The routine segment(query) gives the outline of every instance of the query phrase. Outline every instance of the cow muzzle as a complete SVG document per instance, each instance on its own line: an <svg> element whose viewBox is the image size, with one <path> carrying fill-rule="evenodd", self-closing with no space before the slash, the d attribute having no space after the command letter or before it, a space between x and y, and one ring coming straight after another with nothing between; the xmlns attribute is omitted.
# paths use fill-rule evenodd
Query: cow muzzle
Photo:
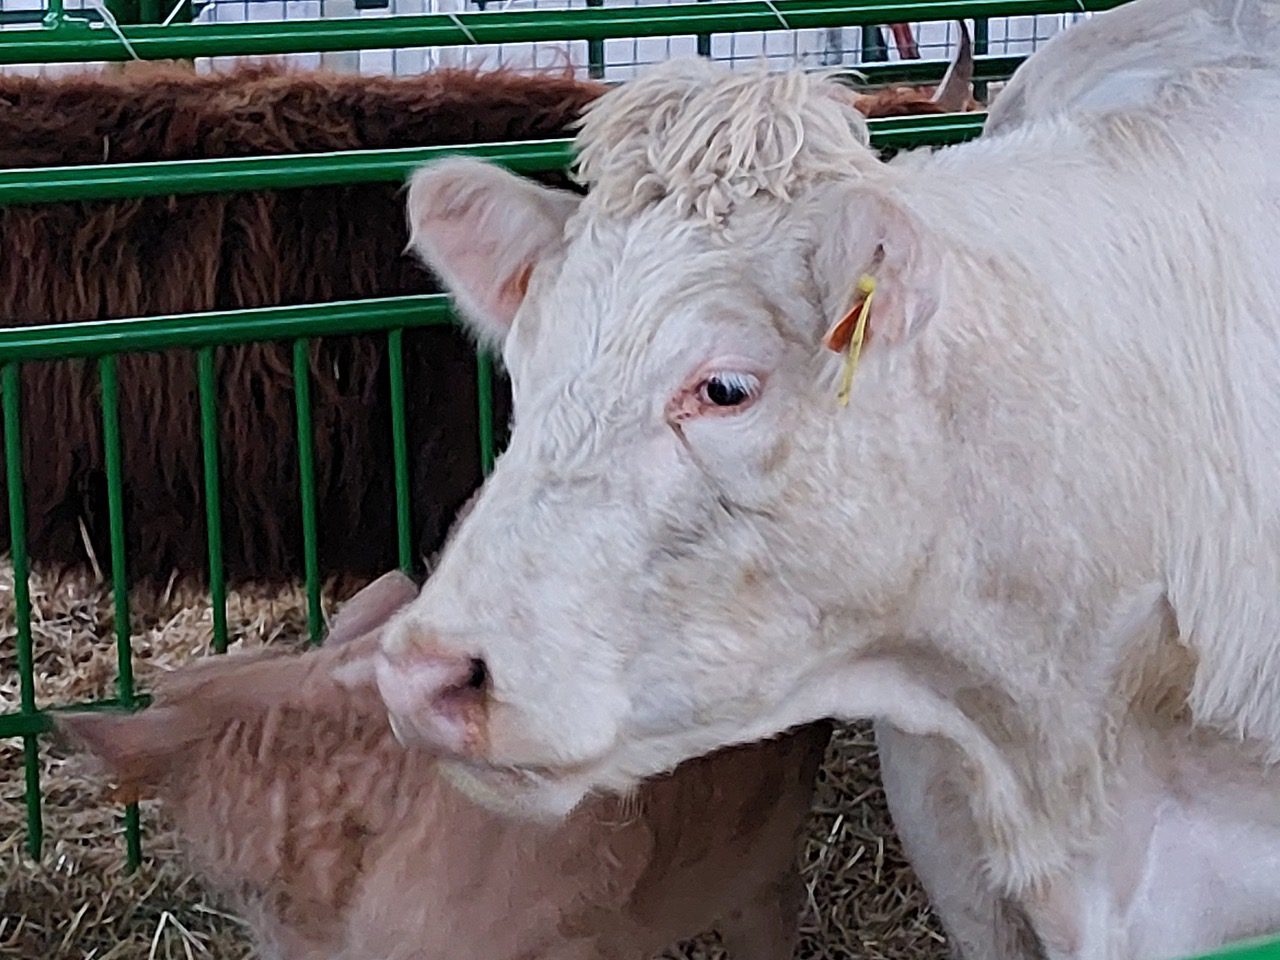
<svg viewBox="0 0 1280 960"><path fill-rule="evenodd" d="M430 637L415 637L384 650L376 662L375 671L378 690L387 708L392 729L402 745L428 748L436 752L463 758L483 758L488 746L488 706L490 678L487 666L482 658L443 651Z"/></svg>

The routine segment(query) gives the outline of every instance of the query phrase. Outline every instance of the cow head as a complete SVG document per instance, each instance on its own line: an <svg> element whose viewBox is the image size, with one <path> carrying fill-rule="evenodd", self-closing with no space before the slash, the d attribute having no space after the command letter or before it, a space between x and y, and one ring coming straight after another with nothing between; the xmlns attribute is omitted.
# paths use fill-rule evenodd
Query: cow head
<svg viewBox="0 0 1280 960"><path fill-rule="evenodd" d="M896 395L913 378L891 372L895 359L937 308L930 251L914 213L893 193L893 174L868 150L866 124L837 85L800 74L735 76L701 61L674 61L604 96L588 111L578 144L587 199L542 188L480 161L453 158L417 173L407 199L414 248L447 284L482 343L500 348L513 382L514 422L510 444L425 588L386 633L378 681L400 737L446 751L453 778L483 800L537 814L563 814L594 787L621 788L721 745L760 738L829 712L821 691L835 660L896 631L902 594L931 534L921 502L935 486L927 459L903 468L897 447L914 439ZM841 358L823 346L824 334L851 306L864 271L879 281L853 406L836 404Z"/></svg>

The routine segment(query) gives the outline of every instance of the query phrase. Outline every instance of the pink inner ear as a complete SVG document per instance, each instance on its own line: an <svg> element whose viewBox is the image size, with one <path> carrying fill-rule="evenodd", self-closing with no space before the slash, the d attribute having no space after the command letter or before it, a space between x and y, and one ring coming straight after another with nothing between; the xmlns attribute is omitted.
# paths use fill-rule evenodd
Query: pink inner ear
<svg viewBox="0 0 1280 960"><path fill-rule="evenodd" d="M472 319L480 322L489 335L503 336L511 325L527 291L528 278L534 264L520 257L514 267L510 262L518 256L512 247L504 247L494 240L479 238L475 224L460 220L442 218L429 221L426 228L433 241L437 258L435 264L464 308L470 308Z"/></svg>
<svg viewBox="0 0 1280 960"><path fill-rule="evenodd" d="M508 325L513 321L516 312L527 295L531 274L534 266L532 262L527 262L507 278L501 285L498 296L499 312L505 317Z"/></svg>
<svg viewBox="0 0 1280 960"><path fill-rule="evenodd" d="M866 300L865 295L859 295L853 304L841 319L828 330L823 339L823 345L829 350L841 355L848 350L852 341L862 307ZM863 335L863 348L871 340L872 322L876 311L873 306L868 316Z"/></svg>
<svg viewBox="0 0 1280 960"><path fill-rule="evenodd" d="M504 295L510 295L514 297L517 303L523 301L527 293L533 266L532 262L527 262L516 271L503 285Z"/></svg>
<svg viewBox="0 0 1280 960"><path fill-rule="evenodd" d="M454 158L416 173L409 192L408 208L412 234L411 245L450 290L470 325L491 347L502 343L526 295L533 267L548 253L564 243L564 225L578 205L578 196L562 191L553 191L482 162Z"/></svg>

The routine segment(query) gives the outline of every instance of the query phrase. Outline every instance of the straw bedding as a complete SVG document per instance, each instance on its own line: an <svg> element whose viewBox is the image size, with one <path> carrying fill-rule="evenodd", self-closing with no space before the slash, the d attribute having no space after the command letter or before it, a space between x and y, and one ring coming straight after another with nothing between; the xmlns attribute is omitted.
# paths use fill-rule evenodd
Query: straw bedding
<svg viewBox="0 0 1280 960"><path fill-rule="evenodd" d="M241 923L220 908L178 864L175 839L150 807L143 805L145 866L134 875L125 872L119 810L105 799L103 786L46 740L42 748L47 851L40 865L25 857L21 743L0 740L0 957L51 960L196 960L247 960L253 955ZM933 960L944 956L943 939L894 838L880 789L874 745L866 727L853 727L836 734L823 772L804 852L809 893L799 957L815 960ZM61 704L109 696L116 673L110 588L92 579L34 579L37 690L41 704ZM144 687L149 675L207 652L211 621L207 601L199 595L173 590L133 599L135 670ZM305 627L305 599L298 588L272 591L242 591L231 595L228 618L236 645L296 644ZM0 712L14 710L18 702L11 568L0 568ZM667 960L718 960L724 955L707 939L667 954Z"/></svg>

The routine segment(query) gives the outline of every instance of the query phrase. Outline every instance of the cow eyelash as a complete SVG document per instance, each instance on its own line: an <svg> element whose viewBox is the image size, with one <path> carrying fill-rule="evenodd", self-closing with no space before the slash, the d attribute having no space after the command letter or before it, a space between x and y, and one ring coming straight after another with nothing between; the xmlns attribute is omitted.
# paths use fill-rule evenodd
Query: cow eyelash
<svg viewBox="0 0 1280 960"><path fill-rule="evenodd" d="M711 408L726 410L746 405L758 395L761 383L759 378L751 374L738 371L721 371L709 375L700 382L697 388L697 395L699 402Z"/></svg>

